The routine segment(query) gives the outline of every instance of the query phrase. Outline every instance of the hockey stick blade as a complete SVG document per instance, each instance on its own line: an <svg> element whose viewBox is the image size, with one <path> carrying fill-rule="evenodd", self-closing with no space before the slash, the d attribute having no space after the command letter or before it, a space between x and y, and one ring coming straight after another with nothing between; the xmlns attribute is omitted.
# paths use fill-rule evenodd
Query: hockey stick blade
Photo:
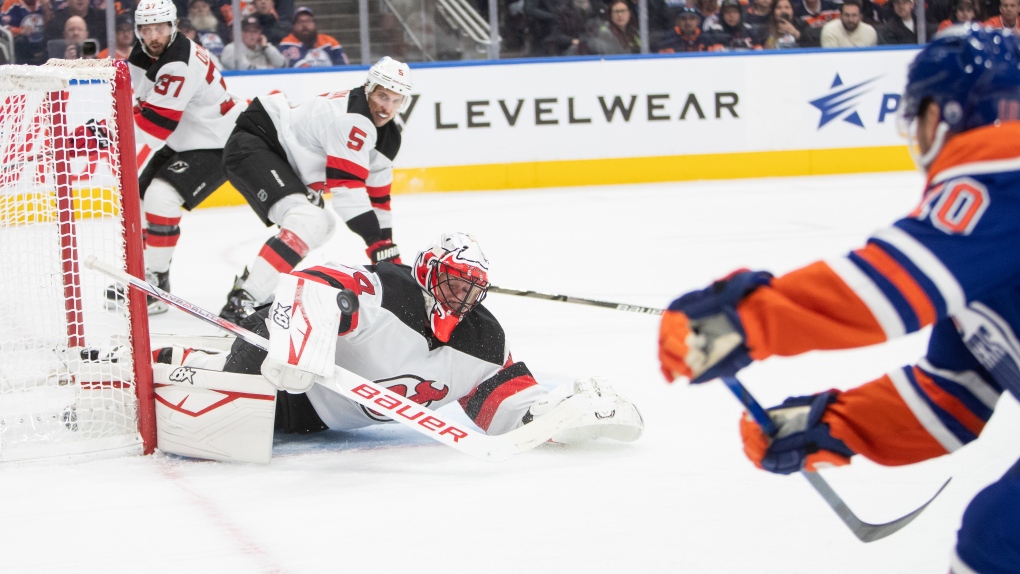
<svg viewBox="0 0 1020 574"><path fill-rule="evenodd" d="M949 483L951 478L947 480L933 496L920 507L908 514L889 522L878 524L867 523L858 518L849 508L843 500L817 472L802 470L800 472L859 540L866 543L884 538L898 531L914 520L944 489ZM744 406L767 435L774 436L778 430L774 423L760 404L736 377L722 377L723 382Z"/></svg>
<svg viewBox="0 0 1020 574"><path fill-rule="evenodd" d="M850 529L853 534L860 540L866 543L884 538L898 531L914 520L944 490L952 478L947 479L934 495L920 507L910 513L892 521L881 524L873 524L862 521L852 512L841 498L823 478L816 472L802 470L801 472L808 481Z"/></svg>
<svg viewBox="0 0 1020 574"><path fill-rule="evenodd" d="M663 313L663 309L589 299L565 295L544 293L530 290L520 290L500 287L493 285L489 285L488 292L554 301L566 302L633 312L657 316Z"/></svg>
<svg viewBox="0 0 1020 574"><path fill-rule="evenodd" d="M452 421L443 415L358 375L337 366L333 376L318 383L372 411L385 414L395 421L435 440L480 460L499 462L531 449L549 440L552 436L578 419L591 407L590 401L582 395L575 395L565 400L546 414L519 428L504 434L491 436L472 429L462 429L460 423ZM227 331L262 349L268 349L268 340L185 300L162 290L90 255L85 261L85 266L103 273L120 282L166 302L187 313Z"/></svg>

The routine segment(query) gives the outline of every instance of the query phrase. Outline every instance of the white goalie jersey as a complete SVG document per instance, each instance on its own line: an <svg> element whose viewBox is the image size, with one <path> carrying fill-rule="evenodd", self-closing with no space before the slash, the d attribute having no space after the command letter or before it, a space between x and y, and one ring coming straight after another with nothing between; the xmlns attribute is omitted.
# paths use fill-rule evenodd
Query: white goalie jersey
<svg viewBox="0 0 1020 574"><path fill-rule="evenodd" d="M521 425L530 406L548 393L535 380L525 364L513 361L507 348L504 333L498 322L484 306L478 306L462 320L447 344L434 337L424 316L425 296L406 266L383 263L370 270L364 267L336 265L320 266L293 273L297 278L349 289L358 295L359 311L341 321L336 350L336 364L414 401L434 409L457 400L476 425L490 434L501 434ZM389 422L387 417L353 402L319 385L314 385L306 394L321 420L331 429L342 430Z"/></svg>
<svg viewBox="0 0 1020 574"><path fill-rule="evenodd" d="M165 144L176 152L200 149L222 149L234 127L237 117L246 106L246 102L230 94L218 69L204 48L178 33L159 58L154 60L143 51L140 42L136 42L129 59L129 66L137 105L134 116L139 149L153 151ZM147 153L141 150L139 157L141 166Z"/></svg>

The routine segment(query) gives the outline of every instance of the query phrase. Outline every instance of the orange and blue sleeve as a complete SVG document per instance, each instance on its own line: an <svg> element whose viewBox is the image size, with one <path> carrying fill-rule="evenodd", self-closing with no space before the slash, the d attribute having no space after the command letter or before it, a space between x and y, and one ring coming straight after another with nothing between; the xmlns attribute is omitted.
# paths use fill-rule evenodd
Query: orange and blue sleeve
<svg viewBox="0 0 1020 574"><path fill-rule="evenodd" d="M902 367L864 385L840 394L837 401L829 407L823 421L829 423L832 435L842 440L854 451L883 465L901 465L914 463L954 451L977 438L990 418L1003 389L963 343L952 320L943 320L933 327L926 356L916 365Z"/></svg>

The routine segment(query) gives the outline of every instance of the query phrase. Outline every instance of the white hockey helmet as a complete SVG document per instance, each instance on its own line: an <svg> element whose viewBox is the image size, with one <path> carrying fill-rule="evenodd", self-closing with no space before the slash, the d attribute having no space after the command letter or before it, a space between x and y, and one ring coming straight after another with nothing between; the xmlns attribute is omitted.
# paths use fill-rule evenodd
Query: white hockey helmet
<svg viewBox="0 0 1020 574"><path fill-rule="evenodd" d="M382 87L404 96L400 112L404 112L409 107L411 99L412 82L409 66L406 64L385 56L370 68L366 82L366 94L370 94L376 87Z"/></svg>
<svg viewBox="0 0 1020 574"><path fill-rule="evenodd" d="M135 29L135 35L141 43L143 49L148 55L148 51L139 31L139 27L143 25L167 22L171 24L171 32L170 39L168 43L173 41L177 32L177 10L176 6L172 0L142 0L137 6L134 13Z"/></svg>
<svg viewBox="0 0 1020 574"><path fill-rule="evenodd" d="M477 306L485 297L489 285L487 272L489 263L474 237L464 233L454 232L441 235L431 247L419 253L413 266L413 271L417 284L431 297L430 322L434 335L440 340L446 342L461 319Z"/></svg>

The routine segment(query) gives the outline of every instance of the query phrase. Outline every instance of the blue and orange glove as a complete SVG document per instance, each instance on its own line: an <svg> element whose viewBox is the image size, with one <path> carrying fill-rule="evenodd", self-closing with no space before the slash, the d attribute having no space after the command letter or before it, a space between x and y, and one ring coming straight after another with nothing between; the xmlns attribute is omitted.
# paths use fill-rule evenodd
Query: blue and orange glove
<svg viewBox="0 0 1020 574"><path fill-rule="evenodd" d="M662 373L670 383L678 377L686 377L693 383L700 383L722 376L731 376L752 362L745 341L746 336L736 309L739 302L757 288L770 282L773 275L762 271L740 270L702 290L690 292L673 301L664 313L660 326L659 355Z"/></svg>
<svg viewBox="0 0 1020 574"><path fill-rule="evenodd" d="M781 405L765 410L779 429L774 437L767 436L748 413L740 420L740 430L746 455L758 467L773 473L790 474L801 470L816 471L822 468L849 464L851 456L855 454L843 441L830 435L830 426L825 420L826 408L837 400L839 391L831 390L817 395L787 398Z"/></svg>

